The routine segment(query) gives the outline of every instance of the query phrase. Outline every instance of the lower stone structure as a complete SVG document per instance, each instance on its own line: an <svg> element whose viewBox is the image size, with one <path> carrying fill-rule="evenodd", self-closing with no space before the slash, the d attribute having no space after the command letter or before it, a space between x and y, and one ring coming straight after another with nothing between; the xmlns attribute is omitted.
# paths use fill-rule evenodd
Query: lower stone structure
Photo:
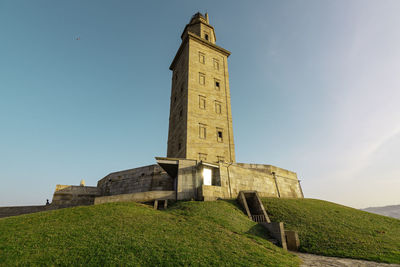
<svg viewBox="0 0 400 267"><path fill-rule="evenodd" d="M57 185L51 205L42 206L0 207L0 217L4 217L67 207L125 201L146 202L157 200L196 200L211 201L219 199L232 199L237 198L240 191L256 190L260 197L304 198L296 173L270 165L220 162L216 163L209 163L204 161L175 158L156 157L157 164L111 173L98 181L97 186L89 186Z"/></svg>
<svg viewBox="0 0 400 267"><path fill-rule="evenodd" d="M249 164L237 163L231 164L219 163L219 170L214 169L215 171L219 171L221 183L221 185L202 185L201 189L201 194L205 200L214 200L218 198L237 198L239 191L253 190L257 190L260 197L283 197L302 198L303 196L301 188L296 173L273 166L269 165L255 164Z"/></svg>
<svg viewBox="0 0 400 267"><path fill-rule="evenodd" d="M97 187L85 186L60 185L59 185L57 185L55 191L53 195L53 199L51 204L54 206L63 207L79 206L86 205L90 205L94 204L95 197L100 196L99 191Z"/></svg>
<svg viewBox="0 0 400 267"><path fill-rule="evenodd" d="M158 164L151 165L122 171L111 173L98 181L97 185L100 195L105 196L142 192L153 191L168 191L173 190L173 183L174 181Z"/></svg>
<svg viewBox="0 0 400 267"><path fill-rule="evenodd" d="M303 194L296 173L270 165L237 163L209 163L204 161L174 158L156 157L157 164L111 173L98 181L97 187L77 186L67 186L57 185L52 204L59 206L90 205L94 203L98 204L107 202L126 201L146 202L158 199L195 200L213 201L219 199L236 199L240 191L257 190L259 197L281 197L302 198Z"/></svg>
<svg viewBox="0 0 400 267"><path fill-rule="evenodd" d="M175 177L177 200L193 199L209 201L219 199L226 199L237 198L240 191L253 190L257 190L260 197L270 197L303 198L302 190L298 179L296 173L270 165L256 164L232 163L209 163L201 161L182 159L160 158L156 158L158 163L171 177Z"/></svg>

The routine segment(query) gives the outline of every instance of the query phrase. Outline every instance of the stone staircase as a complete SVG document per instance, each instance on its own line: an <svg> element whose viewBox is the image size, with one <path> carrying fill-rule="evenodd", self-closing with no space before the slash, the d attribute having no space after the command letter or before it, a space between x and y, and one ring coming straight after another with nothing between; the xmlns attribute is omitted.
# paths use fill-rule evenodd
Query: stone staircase
<svg viewBox="0 0 400 267"><path fill-rule="evenodd" d="M284 230L283 222L271 222L265 209L258 195L257 191L240 191L238 197L238 201L243 208L250 219L262 225L267 230L269 234L272 238L268 239L272 243L283 248L283 249L288 250L297 251L300 245L298 236L297 232L293 231Z"/></svg>

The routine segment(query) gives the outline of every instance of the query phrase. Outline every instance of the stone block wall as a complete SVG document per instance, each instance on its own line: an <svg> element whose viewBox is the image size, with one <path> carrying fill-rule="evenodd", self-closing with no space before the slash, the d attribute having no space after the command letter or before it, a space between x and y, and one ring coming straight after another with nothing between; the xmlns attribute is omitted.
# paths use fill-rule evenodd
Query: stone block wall
<svg viewBox="0 0 400 267"><path fill-rule="evenodd" d="M202 185L203 181L200 168L198 169L196 160L181 160L180 158L178 167L177 196L177 200L195 199L199 199L198 192L198 188Z"/></svg>
<svg viewBox="0 0 400 267"><path fill-rule="evenodd" d="M97 187L99 191L100 195L104 196L135 193L138 192L154 191L158 191L163 190L168 191L173 190L173 179L157 164L137 168L118 172L111 173L102 179L98 181Z"/></svg>
<svg viewBox="0 0 400 267"><path fill-rule="evenodd" d="M114 202L148 202L156 200L175 200L176 198L176 192L174 191L149 191L147 192L142 192L127 194L116 195L108 196L104 196L96 197L94 204L96 205L99 204Z"/></svg>
<svg viewBox="0 0 400 267"><path fill-rule="evenodd" d="M0 207L0 218L5 217L14 216L44 211L52 210L69 207L87 205L93 205L94 203L95 197L99 196L99 192L96 187L84 186L57 185L55 191L53 195L52 203L50 205L28 206L22 206Z"/></svg>
<svg viewBox="0 0 400 267"><path fill-rule="evenodd" d="M99 192L97 187L83 186L59 185L57 185L55 191L53 195L53 199L51 204L54 206L63 207L77 206L84 205L90 205L94 204L94 200L96 196L99 196Z"/></svg>
<svg viewBox="0 0 400 267"><path fill-rule="evenodd" d="M276 180L277 186L279 189L279 197L288 198L303 198L302 190L301 189L298 180L294 180L286 177L280 176L276 176Z"/></svg>
<svg viewBox="0 0 400 267"><path fill-rule="evenodd" d="M260 197L278 197L275 184L271 176L267 172L263 170L261 171L257 169L249 168L242 166L234 164L230 166L222 165L221 163L220 169L225 174L223 178L227 179L231 186L231 190L232 198L236 198L240 191L251 190L256 190L259 194Z"/></svg>
<svg viewBox="0 0 400 267"><path fill-rule="evenodd" d="M214 200L220 198L236 198L240 191L255 190L257 191L260 197L285 197L302 198L303 196L296 173L284 169L269 165L234 163L235 164L220 163L219 167L221 186L205 186L203 185L198 189L200 198L203 197L204 200ZM201 172L197 175L201 176Z"/></svg>
<svg viewBox="0 0 400 267"><path fill-rule="evenodd" d="M40 205L38 206L16 206L4 207L0 207L0 218L14 216L38 212L55 209L58 208L52 205Z"/></svg>
<svg viewBox="0 0 400 267"><path fill-rule="evenodd" d="M202 200L207 201L214 201L218 199L228 199L230 198L229 189L228 187L217 186L207 185L203 185L199 187L198 192L199 200L202 196Z"/></svg>

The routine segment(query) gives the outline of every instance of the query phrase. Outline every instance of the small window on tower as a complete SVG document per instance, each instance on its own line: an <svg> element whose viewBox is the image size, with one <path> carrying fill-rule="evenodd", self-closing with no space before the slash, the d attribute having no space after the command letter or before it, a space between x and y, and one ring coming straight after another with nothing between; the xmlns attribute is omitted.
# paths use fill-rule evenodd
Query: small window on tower
<svg viewBox="0 0 400 267"><path fill-rule="evenodd" d="M204 124L199 124L199 138L204 139L206 139L206 125Z"/></svg>
<svg viewBox="0 0 400 267"><path fill-rule="evenodd" d="M201 73L199 73L199 82L201 85L205 85L205 74Z"/></svg>
<svg viewBox="0 0 400 267"><path fill-rule="evenodd" d="M219 142L223 142L223 130L221 128L217 128L217 141Z"/></svg>
<svg viewBox="0 0 400 267"><path fill-rule="evenodd" d="M215 111L217 114L221 114L221 103L217 101L215 103Z"/></svg>
<svg viewBox="0 0 400 267"><path fill-rule="evenodd" d="M214 57L213 61L214 69L219 70L219 63L218 59L215 59Z"/></svg>
<svg viewBox="0 0 400 267"><path fill-rule="evenodd" d="M205 62L205 54L201 52L199 52L199 62L204 64Z"/></svg>
<svg viewBox="0 0 400 267"><path fill-rule="evenodd" d="M209 38L209 37L207 33L205 33L205 38L208 42Z"/></svg>
<svg viewBox="0 0 400 267"><path fill-rule="evenodd" d="M178 151L181 150L181 143L178 143Z"/></svg>
<svg viewBox="0 0 400 267"><path fill-rule="evenodd" d="M181 109L179 113L180 118L181 118L183 114L183 110Z"/></svg>
<svg viewBox="0 0 400 267"><path fill-rule="evenodd" d="M174 99L174 103L175 103L177 98L176 97L175 95Z"/></svg>
<svg viewBox="0 0 400 267"><path fill-rule="evenodd" d="M206 109L206 97L204 96L199 95L199 108L202 109Z"/></svg>
<svg viewBox="0 0 400 267"><path fill-rule="evenodd" d="M216 79L215 80L215 88L216 90L220 90L220 81Z"/></svg>
<svg viewBox="0 0 400 267"><path fill-rule="evenodd" d="M182 84L180 91L181 89L181 93L183 93L184 88Z"/></svg>

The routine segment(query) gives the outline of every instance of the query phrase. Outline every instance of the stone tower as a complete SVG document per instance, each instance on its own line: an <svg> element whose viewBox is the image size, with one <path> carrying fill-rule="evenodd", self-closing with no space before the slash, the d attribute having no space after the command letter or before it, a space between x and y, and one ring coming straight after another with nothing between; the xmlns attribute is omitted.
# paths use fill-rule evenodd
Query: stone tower
<svg viewBox="0 0 400 267"><path fill-rule="evenodd" d="M211 162L235 162L235 157L232 122L228 69L227 59L231 53L216 45L216 38L214 29L209 23L208 14L196 13L185 27L181 36L182 42L170 67L172 71L172 80L167 157L193 159Z"/></svg>

